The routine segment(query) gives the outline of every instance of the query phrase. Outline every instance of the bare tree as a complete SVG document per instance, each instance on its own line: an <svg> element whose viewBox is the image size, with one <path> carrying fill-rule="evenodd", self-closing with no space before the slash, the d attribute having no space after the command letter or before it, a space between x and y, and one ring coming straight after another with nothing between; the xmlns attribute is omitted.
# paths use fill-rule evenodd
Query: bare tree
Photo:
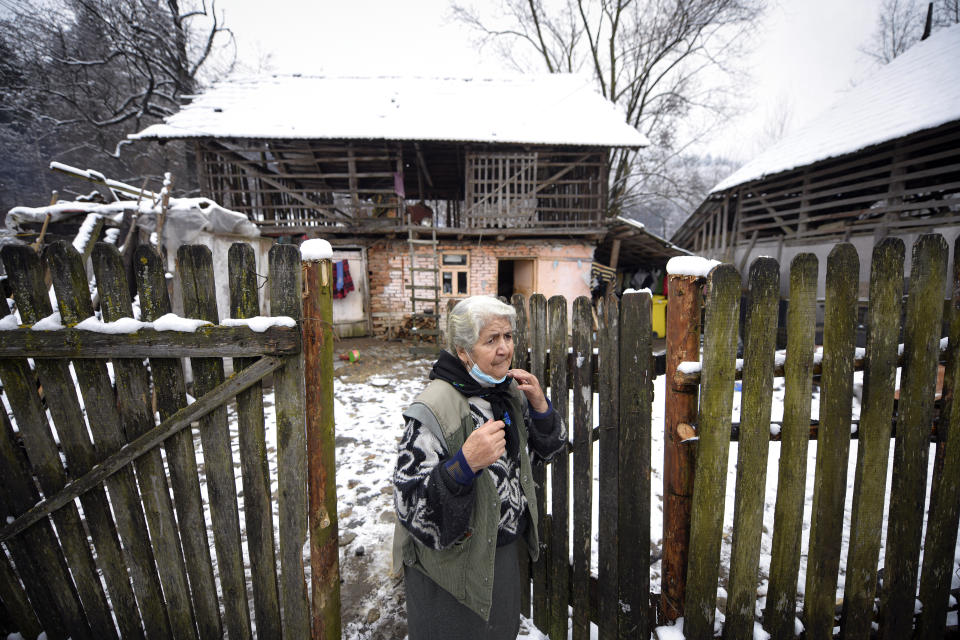
<svg viewBox="0 0 960 640"><path fill-rule="evenodd" d="M483 13L475 8L453 4L453 17L473 28L483 45L493 45L519 71L545 70L551 73L589 71L599 91L621 109L629 123L647 136L653 145L642 153L617 149L609 159L611 183L608 213L614 216L656 198L688 199L692 186L682 183L669 168L676 159L689 152L690 145L730 115L732 84L737 75L737 61L742 55L751 32L765 6L765 0L557 0L547 5L544 0L500 0L497 8Z"/></svg>
<svg viewBox="0 0 960 640"><path fill-rule="evenodd" d="M15 74L0 73L0 124L6 123L0 142L3 153L21 154L22 166L43 174L50 159L102 168L124 180L139 183L182 164L187 157L180 145L171 145L163 152L127 147L126 135L175 112L183 96L193 93L212 66L233 60L232 35L211 0L77 0L51 0L39 3L20 0L0 0L0 40L7 48ZM43 196L22 183L22 176L12 176L0 171L0 204L8 204L11 191L19 199L37 200ZM22 157L31 146L34 158ZM38 183L35 176L27 185Z"/></svg>
<svg viewBox="0 0 960 640"><path fill-rule="evenodd" d="M881 64L886 64L904 52L920 40L924 32L929 5L932 5L932 29L936 29L946 27L960 22L960 0L938 0L930 3L917 0L883 0L875 29L867 43L860 50Z"/></svg>

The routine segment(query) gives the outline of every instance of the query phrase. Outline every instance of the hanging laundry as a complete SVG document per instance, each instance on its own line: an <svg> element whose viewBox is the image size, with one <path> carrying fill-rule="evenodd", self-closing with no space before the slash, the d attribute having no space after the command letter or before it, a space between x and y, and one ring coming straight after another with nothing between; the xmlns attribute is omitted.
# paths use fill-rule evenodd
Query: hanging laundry
<svg viewBox="0 0 960 640"><path fill-rule="evenodd" d="M348 261L342 260L334 263L335 275L333 298L338 299L344 298L348 293L354 290L354 286L350 275Z"/></svg>

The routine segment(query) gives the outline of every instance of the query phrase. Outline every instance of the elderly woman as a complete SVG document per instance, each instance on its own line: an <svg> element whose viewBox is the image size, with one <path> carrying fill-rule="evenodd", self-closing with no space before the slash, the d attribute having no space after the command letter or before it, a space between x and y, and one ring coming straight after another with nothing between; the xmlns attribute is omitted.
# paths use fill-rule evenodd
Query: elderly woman
<svg viewBox="0 0 960 640"><path fill-rule="evenodd" d="M406 422L394 477L396 510L398 519L394 550L395 571L403 564L410 640L451 639L515 640L519 626L521 582L518 566L519 552L538 556L537 510L530 455L546 459L566 445L566 427L544 394L536 377L524 370L510 368L514 352L515 309L491 297L477 296L460 301L448 315L448 349L441 353L430 374L431 381L404 414Z"/></svg>

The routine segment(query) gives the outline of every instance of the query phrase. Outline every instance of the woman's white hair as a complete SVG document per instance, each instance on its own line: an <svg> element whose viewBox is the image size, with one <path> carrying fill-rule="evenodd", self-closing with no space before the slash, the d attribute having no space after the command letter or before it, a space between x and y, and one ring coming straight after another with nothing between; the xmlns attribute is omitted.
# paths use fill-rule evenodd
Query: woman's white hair
<svg viewBox="0 0 960 640"><path fill-rule="evenodd" d="M494 297L486 296L472 296L461 301L448 313L447 324L448 348L451 353L456 355L460 347L469 353L478 340L480 330L493 318L505 318L509 321L512 332L516 327L516 310L510 305L504 303Z"/></svg>

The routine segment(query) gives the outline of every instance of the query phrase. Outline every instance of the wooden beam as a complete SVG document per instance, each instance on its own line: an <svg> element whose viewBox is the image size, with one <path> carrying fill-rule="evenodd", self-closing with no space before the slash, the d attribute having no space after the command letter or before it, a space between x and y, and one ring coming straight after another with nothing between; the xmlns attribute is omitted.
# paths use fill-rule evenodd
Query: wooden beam
<svg viewBox="0 0 960 640"><path fill-rule="evenodd" d="M67 329L52 331L36 331L26 328L0 332L0 358L132 358L237 357L264 355L292 355L300 352L300 331L295 327L274 326L259 334L246 327L207 326L199 328L195 333L176 331L157 331L145 328L131 334L109 334L83 330Z"/></svg>

